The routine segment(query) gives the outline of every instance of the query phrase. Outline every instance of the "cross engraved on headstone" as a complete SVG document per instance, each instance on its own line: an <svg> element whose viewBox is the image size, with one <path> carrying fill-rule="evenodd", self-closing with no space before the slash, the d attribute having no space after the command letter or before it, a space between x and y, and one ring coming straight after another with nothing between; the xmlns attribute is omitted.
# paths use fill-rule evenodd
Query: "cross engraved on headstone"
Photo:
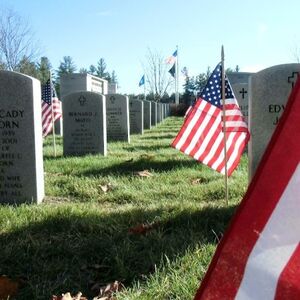
<svg viewBox="0 0 300 300"><path fill-rule="evenodd" d="M238 92L242 94L242 97L244 100L245 96L245 95L247 92L244 88L240 91Z"/></svg>
<svg viewBox="0 0 300 300"><path fill-rule="evenodd" d="M292 75L288 77L288 83L291 83L292 84L292 88L293 88L296 81L299 75L299 72L292 72ZM296 78L293 77L296 75Z"/></svg>
<svg viewBox="0 0 300 300"><path fill-rule="evenodd" d="M78 100L80 104L80 106L84 106L85 102L86 102L86 98L85 97L81 95Z"/></svg>
<svg viewBox="0 0 300 300"><path fill-rule="evenodd" d="M114 104L115 100L115 98L116 97L112 96L110 98L111 103Z"/></svg>

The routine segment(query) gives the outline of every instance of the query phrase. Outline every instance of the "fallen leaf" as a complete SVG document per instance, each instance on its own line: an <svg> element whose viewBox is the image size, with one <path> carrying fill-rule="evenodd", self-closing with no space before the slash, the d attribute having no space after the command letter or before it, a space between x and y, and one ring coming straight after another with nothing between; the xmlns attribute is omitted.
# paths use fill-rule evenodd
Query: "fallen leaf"
<svg viewBox="0 0 300 300"><path fill-rule="evenodd" d="M89 300L85 297L82 297L82 293L80 292L76 293L78 294L74 296L72 296L69 292L65 294L62 294L62 296L58 296L54 295L52 296L52 300Z"/></svg>
<svg viewBox="0 0 300 300"><path fill-rule="evenodd" d="M144 171L140 171L136 172L136 176L137 175L141 177L150 177L154 175L147 170L142 170Z"/></svg>
<svg viewBox="0 0 300 300"><path fill-rule="evenodd" d="M5 275L1 275L0 278L0 299L9 299L17 294L19 287L19 282L14 281L6 276Z"/></svg>
<svg viewBox="0 0 300 300"><path fill-rule="evenodd" d="M138 225L131 228L128 231L133 234L145 234L150 231L156 228L159 224L160 223L152 223L146 224L142 223L144 224L138 224Z"/></svg>
<svg viewBox="0 0 300 300"><path fill-rule="evenodd" d="M119 281L115 281L112 283L110 283L105 286L104 286L100 288L100 292L96 299L99 300L106 300L106 297L108 300L113 299L112 297L113 293L120 291L124 286ZM103 297L104 299L102 299Z"/></svg>

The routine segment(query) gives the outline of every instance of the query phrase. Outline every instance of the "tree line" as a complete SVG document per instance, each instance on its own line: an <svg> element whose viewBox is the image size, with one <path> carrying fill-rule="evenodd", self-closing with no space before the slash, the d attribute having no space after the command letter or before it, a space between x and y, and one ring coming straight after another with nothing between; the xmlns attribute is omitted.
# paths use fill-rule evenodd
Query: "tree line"
<svg viewBox="0 0 300 300"><path fill-rule="evenodd" d="M36 78L40 80L43 85L49 78L50 70L52 74L52 78L55 83L58 94L60 89L60 78L62 74L66 74L78 72L91 74L105 79L111 83L118 83L117 75L115 71L109 72L104 58L101 57L96 64L92 64L87 68L81 68L78 70L76 65L71 56L64 56L60 62L57 70L53 70L50 60L45 56L40 55L41 51L35 39L29 24L14 11L8 9L2 11L0 15L0 70L7 70L19 72ZM174 78L169 73L170 65L166 65L164 56L159 52L148 49L143 66L146 80L146 89L147 99L162 102L175 102L175 95L172 91L174 87ZM197 94L201 91L210 75L210 67L207 71L196 76L189 76L187 68L183 68L182 71L185 77L185 81L183 85L183 92L180 96L181 101L189 105ZM143 94L138 95L132 94L129 96L144 98ZM227 69L226 72L235 71L240 71L237 65L235 70Z"/></svg>

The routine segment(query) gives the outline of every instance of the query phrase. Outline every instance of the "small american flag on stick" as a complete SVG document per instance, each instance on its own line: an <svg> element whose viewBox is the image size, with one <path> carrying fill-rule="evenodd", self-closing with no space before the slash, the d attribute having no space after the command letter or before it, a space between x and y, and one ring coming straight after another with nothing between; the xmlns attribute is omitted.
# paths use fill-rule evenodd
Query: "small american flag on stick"
<svg viewBox="0 0 300 300"><path fill-rule="evenodd" d="M220 62L211 75L206 85L194 105L187 114L183 125L178 134L171 145L175 148L223 174L225 174L224 133L223 111L222 98L222 65ZM249 139L249 133L243 116L234 95L228 80L225 75L225 113L226 135L226 150L228 177L229 177L238 164L243 150Z"/></svg>
<svg viewBox="0 0 300 300"><path fill-rule="evenodd" d="M57 120L62 117L62 113L61 102L58 98L53 84L51 80L49 79L46 83L46 84L42 86L42 121L43 137L47 136L52 131L54 122Z"/></svg>

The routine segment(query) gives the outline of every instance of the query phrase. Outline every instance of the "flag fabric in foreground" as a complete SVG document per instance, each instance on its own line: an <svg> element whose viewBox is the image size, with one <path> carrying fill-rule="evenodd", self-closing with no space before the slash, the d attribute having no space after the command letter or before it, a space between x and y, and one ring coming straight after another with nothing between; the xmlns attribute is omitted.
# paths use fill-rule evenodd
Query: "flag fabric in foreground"
<svg viewBox="0 0 300 300"><path fill-rule="evenodd" d="M55 121L62 117L62 113L61 102L57 97L57 95L54 87L52 82L50 82L50 78L46 84L42 86L42 123L43 137L47 136L52 130L53 124ZM52 122L52 118L53 116L53 120ZM53 109L53 114L52 112Z"/></svg>
<svg viewBox="0 0 300 300"><path fill-rule="evenodd" d="M211 75L206 86L195 103L186 116L182 127L171 145L173 147L203 163L225 175L224 135L223 120L222 91L221 63L219 63ZM243 116L234 95L228 80L225 75L225 105L227 164L228 175L229 177L238 164L243 150L249 139L249 132Z"/></svg>
<svg viewBox="0 0 300 300"><path fill-rule="evenodd" d="M229 228L220 242L209 268L196 295L194 300L221 299L262 299L266 300L273 299L281 299L295 300L300 298L300 219L299 215L300 197L300 85L299 79L290 96L285 109L245 196L233 219Z"/></svg>
<svg viewBox="0 0 300 300"><path fill-rule="evenodd" d="M173 54L169 57L166 59L166 63L169 64L174 64L176 62L177 56L177 50L175 50Z"/></svg>
<svg viewBox="0 0 300 300"><path fill-rule="evenodd" d="M139 86L141 86L145 84L145 75L143 75L140 80L139 82Z"/></svg>

